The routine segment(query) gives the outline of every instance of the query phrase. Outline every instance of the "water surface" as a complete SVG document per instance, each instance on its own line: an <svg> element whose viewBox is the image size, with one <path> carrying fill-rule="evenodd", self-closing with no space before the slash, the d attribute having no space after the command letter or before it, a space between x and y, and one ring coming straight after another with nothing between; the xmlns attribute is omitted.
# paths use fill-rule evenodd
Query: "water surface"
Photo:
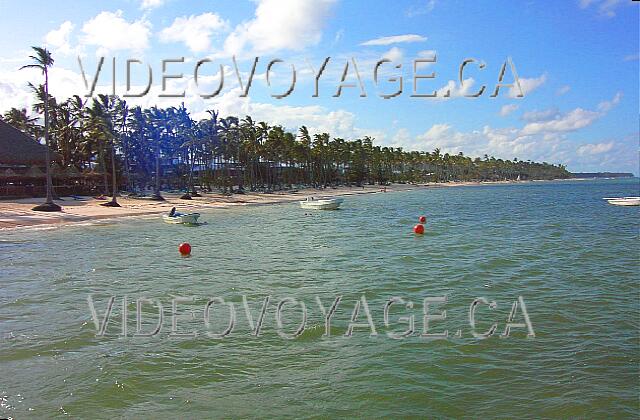
<svg viewBox="0 0 640 420"><path fill-rule="evenodd" d="M166 225L158 217L47 230L26 229L0 233L0 417L192 417L395 417L609 418L638 416L639 291L639 208L609 206L601 197L639 195L638 179L631 180L563 182L448 188L348 197L340 211L307 213L293 204L214 210L202 214L207 225L194 228ZM288 296L306 303L308 328L298 339L288 340L278 335L275 315L278 302ZM162 329L155 337L136 337L136 298L157 298L164 307ZM209 298L217 296L235 304L236 322L233 332L221 341L205 334L224 330L228 322L228 309L215 305L208 328L203 321L203 310ZM527 328L514 328L509 338L501 338L514 301L522 295L536 338L527 338ZM446 296L446 303L431 305L433 315L446 310L446 320L430 322L430 333L449 331L449 339L426 339L419 336L423 331L423 298ZM355 328L352 338L343 337L355 305L364 295L378 336L365 327ZM478 296L497 303L495 310L481 304L475 315L479 333L498 323L496 335L483 341L473 338L468 317L470 303ZM117 296L105 336L97 337L86 296L92 295L99 318L104 314L110 296ZM271 295L260 337L252 337L241 296L246 295L255 322L265 295ZM178 332L197 331L197 337L171 337L171 300L175 296L194 297L193 303L178 303ZM327 308L337 296L343 296L332 321L331 337L324 337L324 319L314 297L318 296ZM287 304L283 311L283 332L292 333L301 321L300 308ZM394 295L414 303L413 310L393 305L388 329L384 326L383 304ZM416 335L400 341L386 335L407 329L398 317L415 316ZM153 331L158 308L143 304L142 332ZM422 213L428 217L426 235L418 238L411 229ZM193 244L193 256L181 259L176 246L184 240ZM128 295L127 337L122 337L122 297ZM357 322L367 323L362 306ZM520 307L514 322L524 322Z"/></svg>

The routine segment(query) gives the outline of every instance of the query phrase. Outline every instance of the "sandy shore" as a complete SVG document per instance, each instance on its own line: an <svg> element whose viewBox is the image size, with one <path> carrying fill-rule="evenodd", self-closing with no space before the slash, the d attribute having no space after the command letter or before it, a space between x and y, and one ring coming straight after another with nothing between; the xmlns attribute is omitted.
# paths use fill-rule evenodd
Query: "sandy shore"
<svg viewBox="0 0 640 420"><path fill-rule="evenodd" d="M363 188L349 187L328 188L323 190L315 189L304 189L297 192L285 191L268 194L258 193L235 194L231 196L226 196L216 193L208 193L190 200L183 200L179 198L181 194L163 193L164 202L124 197L119 197L118 201L121 207L117 208L100 206L109 200L99 200L92 197L82 197L78 199L65 197L55 202L63 207L63 212L36 212L30 209L35 205L42 203L43 198L35 198L0 201L0 230L37 226L55 225L59 226L90 222L94 220L153 215L169 212L173 206L184 212L213 208L225 208L237 206L276 204L302 200L309 196L333 197L383 192L383 186L367 186ZM442 184L394 184L386 187L386 192L404 191L423 188L481 185L477 182L458 182Z"/></svg>

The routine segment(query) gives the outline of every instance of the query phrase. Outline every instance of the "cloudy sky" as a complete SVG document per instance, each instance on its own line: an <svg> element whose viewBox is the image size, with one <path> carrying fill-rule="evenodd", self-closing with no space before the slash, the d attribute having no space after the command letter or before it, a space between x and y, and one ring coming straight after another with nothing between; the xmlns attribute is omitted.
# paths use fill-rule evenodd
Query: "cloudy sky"
<svg viewBox="0 0 640 420"><path fill-rule="evenodd" d="M33 100L26 82L40 82L37 72L17 69L28 62L31 45L47 45L56 60L51 77L51 92L59 98L87 93L78 60L80 56L90 84L102 55L106 60L97 82L97 92L109 93L112 88L112 58L116 57L116 94L126 94L126 59L139 59L143 64L132 64L131 93L143 91L149 64L154 74L150 92L144 98L128 98L130 104L169 106L184 102L195 118L204 118L208 109L217 109L224 115L250 116L295 130L304 123L314 132L326 131L346 139L371 135L381 144L415 150L432 150L437 147L445 152L536 160L565 164L573 171L631 171L638 175L639 35L639 4L625 0L501 1L428 0L374 1L322 0L226 0L192 1L181 0L47 1L20 2L0 0L0 13L4 35L0 40L0 113L12 107L30 107ZM492 98L500 72L508 56L512 58L525 97L518 98L516 89L503 88ZM183 74L184 78L168 80L166 93L186 92L184 98L159 98L162 87L162 60L184 57L184 62L167 64L166 74ZM437 97L412 97L415 76L432 74L436 77L416 80L418 94L437 93ZM255 56L259 58L247 98L240 95L247 84ZM383 57L392 61L382 66L377 84L374 79L375 63ZM192 78L197 61L206 58L212 61L201 65L197 87ZM275 98L289 90L294 65L297 80L293 91L285 98ZM220 65L225 73L221 91L212 99L200 96L214 93L220 85ZM459 81L459 67L465 59L477 60L465 67L462 85ZM331 57L318 81L316 97L315 75L327 57ZM515 75L507 65L503 83L512 83ZM273 65L269 80L265 76L268 63L275 58L284 61ZM348 66L340 97L335 97L347 62ZM388 100L381 97L398 91L401 77L403 90ZM415 59L434 59L433 63L414 64ZM479 92L484 85L484 93L475 99L464 96ZM235 55L242 86L235 71Z"/></svg>

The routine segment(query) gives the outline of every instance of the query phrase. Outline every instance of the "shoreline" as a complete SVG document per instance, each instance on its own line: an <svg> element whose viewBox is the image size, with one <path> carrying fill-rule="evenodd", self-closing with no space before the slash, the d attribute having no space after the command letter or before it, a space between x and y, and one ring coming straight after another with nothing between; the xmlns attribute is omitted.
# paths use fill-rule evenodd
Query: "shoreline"
<svg viewBox="0 0 640 420"><path fill-rule="evenodd" d="M44 198L31 198L0 201L0 231L14 230L33 227L46 227L55 228L85 224L101 220L116 220L134 217L152 216L167 213L174 207L182 211L195 211L209 209L220 209L244 206L270 205L295 202L303 200L308 196L341 197L355 195L407 191L419 189L530 183L535 181L497 181L483 182L464 182L411 184L392 184L388 186L368 185L361 187L340 187L324 189L307 188L296 191L281 191L270 193L254 193L250 192L228 196L218 193L203 193L203 197L195 197L191 200L183 200L179 198L182 193L162 193L166 201L161 202L138 198L118 197L120 208L106 207L99 205L111 200L99 200L93 197L79 197L81 198L64 197L56 202L63 207L63 212L38 212L31 210L33 206L42 202Z"/></svg>

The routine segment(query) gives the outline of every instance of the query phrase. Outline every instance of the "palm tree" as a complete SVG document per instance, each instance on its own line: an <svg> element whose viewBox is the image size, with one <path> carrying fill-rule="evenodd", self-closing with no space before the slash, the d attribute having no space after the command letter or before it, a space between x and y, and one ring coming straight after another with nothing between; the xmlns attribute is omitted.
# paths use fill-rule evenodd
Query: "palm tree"
<svg viewBox="0 0 640 420"><path fill-rule="evenodd" d="M121 147L124 163L124 173L130 186L130 177L131 179L129 164L129 158L128 135L127 131L128 129L127 123L129 118L129 108L125 100L116 97L115 103L113 127L121 145Z"/></svg>
<svg viewBox="0 0 640 420"><path fill-rule="evenodd" d="M115 140L116 136L113 124L113 116L111 111L114 105L109 96L100 93L98 100L94 99L93 105L89 112L95 121L98 136L103 140L103 145L105 149L109 144L111 151L112 181L112 197L111 201L101 205L108 207L120 207L117 201L117 196L118 192L117 188L116 167ZM106 175L106 167L103 169Z"/></svg>
<svg viewBox="0 0 640 420"><path fill-rule="evenodd" d="M160 109L155 106L148 110L148 121L152 128L154 144L155 144L155 182L154 193L151 198L156 201L165 201L161 194L161 186L160 173L161 167L160 163L161 143L164 138L163 131L167 131L168 114L167 110Z"/></svg>
<svg viewBox="0 0 640 420"><path fill-rule="evenodd" d="M256 169L258 158L258 135L255 123L251 117L247 115L240 123L240 128L243 138L244 149L246 154L246 164L250 169L248 172L249 182L251 191L255 191L257 184L256 177L257 179L257 173Z"/></svg>
<svg viewBox="0 0 640 420"><path fill-rule="evenodd" d="M138 181L140 177L148 178L151 171L149 166L150 158L150 148L147 139L149 133L152 128L146 115L147 111L143 111L138 105L130 110L127 124L126 149L131 156L131 160L135 173L131 178L130 183L131 191L135 190L134 185L134 176Z"/></svg>
<svg viewBox="0 0 640 420"><path fill-rule="evenodd" d="M31 210L40 211L60 211L63 209L53 201L53 189L51 171L51 161L49 145L49 110L48 69L53 65L54 61L49 51L44 48L35 46L31 48L35 51L35 55L28 56L33 60L33 64L22 66L21 69L30 68L35 68L41 70L45 78L44 90L46 99L44 102L44 115L45 127L44 134L46 150L45 151L46 177L46 202L35 207Z"/></svg>
<svg viewBox="0 0 640 420"><path fill-rule="evenodd" d="M36 124L37 118L31 117L28 114L26 108L19 109L15 108L11 108L10 110L6 112L2 118L6 122L16 128L31 136L37 137Z"/></svg>
<svg viewBox="0 0 640 420"><path fill-rule="evenodd" d="M185 162L188 166L188 177L186 191L180 198L187 200L191 200L193 196L199 196L195 190L193 183L193 171L195 160L195 151L199 144L197 125L191 118L183 102L180 107L176 109L175 117L176 135L180 141L179 150L184 150Z"/></svg>

